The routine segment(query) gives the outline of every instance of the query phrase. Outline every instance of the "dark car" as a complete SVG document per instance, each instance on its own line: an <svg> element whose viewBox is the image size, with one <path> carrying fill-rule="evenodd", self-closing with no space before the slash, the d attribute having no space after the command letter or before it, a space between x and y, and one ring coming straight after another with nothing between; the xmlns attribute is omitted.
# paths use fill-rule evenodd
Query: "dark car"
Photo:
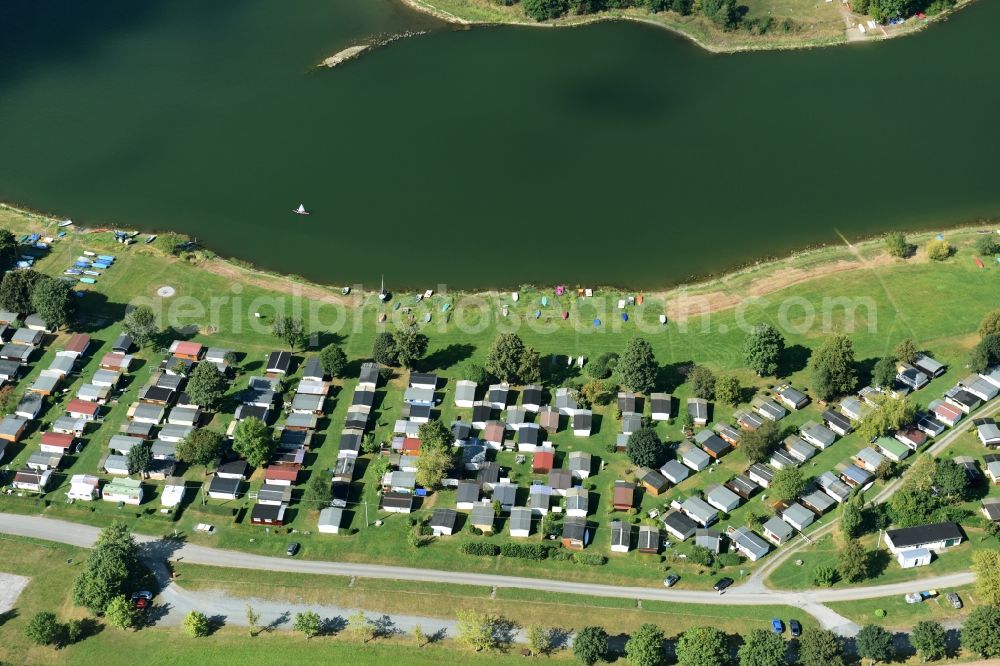
<svg viewBox="0 0 1000 666"><path fill-rule="evenodd" d="M957 593L953 592L947 594L947 599L954 609L960 609L963 607L963 603L961 599Z"/></svg>
<svg viewBox="0 0 1000 666"><path fill-rule="evenodd" d="M298 551L301 545L297 542L293 542L287 547L286 552L286 556L294 556Z"/></svg>
<svg viewBox="0 0 1000 666"><path fill-rule="evenodd" d="M801 624L797 620L793 619L789 621L789 626L792 637L800 637L802 629Z"/></svg>
<svg viewBox="0 0 1000 666"><path fill-rule="evenodd" d="M669 588L676 584L679 580L680 576L676 574L671 574L665 578L663 582L664 586Z"/></svg>
<svg viewBox="0 0 1000 666"><path fill-rule="evenodd" d="M720 593L733 584L734 580L728 577L724 577L717 581L713 587L714 590L720 592Z"/></svg>
<svg viewBox="0 0 1000 666"><path fill-rule="evenodd" d="M778 618L774 618L772 621L772 630L777 634L782 634L785 628L782 620Z"/></svg>

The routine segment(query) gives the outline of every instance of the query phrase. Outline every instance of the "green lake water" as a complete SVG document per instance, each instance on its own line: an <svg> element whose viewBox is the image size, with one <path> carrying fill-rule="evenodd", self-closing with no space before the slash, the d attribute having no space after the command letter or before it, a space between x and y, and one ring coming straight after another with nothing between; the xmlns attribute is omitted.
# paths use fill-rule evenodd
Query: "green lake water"
<svg viewBox="0 0 1000 666"><path fill-rule="evenodd" d="M220 253L330 284L385 281L390 288L447 284L457 288L559 282L657 287L801 248L901 228L929 228L1000 215L1000 77L999 2L982 2L917 36L879 44L790 52L712 55L674 35L649 26L613 22L562 31L499 27L455 30L388 0L104 0L4 0L0 6L0 198L87 224L186 232ZM337 69L316 71L314 64L357 40L406 30L430 30L430 34L394 43ZM300 201L314 212L307 218L290 214Z"/></svg>

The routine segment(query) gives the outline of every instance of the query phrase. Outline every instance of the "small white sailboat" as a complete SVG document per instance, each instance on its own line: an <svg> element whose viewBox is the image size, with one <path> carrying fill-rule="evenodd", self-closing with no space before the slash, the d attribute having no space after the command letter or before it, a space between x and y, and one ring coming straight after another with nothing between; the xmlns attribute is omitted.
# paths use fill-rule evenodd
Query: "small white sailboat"
<svg viewBox="0 0 1000 666"><path fill-rule="evenodd" d="M386 301L388 297L388 293L386 291L384 287L384 274L381 281L381 285L378 297L380 301Z"/></svg>
<svg viewBox="0 0 1000 666"><path fill-rule="evenodd" d="M149 234L145 240L145 244L149 244L153 243L156 239L157 235L153 234Z"/></svg>
<svg viewBox="0 0 1000 666"><path fill-rule="evenodd" d="M516 302L519 300L519 292L515 291L514 290L511 294L512 300Z"/></svg>
<svg viewBox="0 0 1000 666"><path fill-rule="evenodd" d="M298 207L292 211L295 212L293 213L300 215L307 215L311 214L305 209L303 204L301 202Z"/></svg>
<svg viewBox="0 0 1000 666"><path fill-rule="evenodd" d="M67 227L72 225L75 223L71 220L69 218L58 223L57 227Z"/></svg>

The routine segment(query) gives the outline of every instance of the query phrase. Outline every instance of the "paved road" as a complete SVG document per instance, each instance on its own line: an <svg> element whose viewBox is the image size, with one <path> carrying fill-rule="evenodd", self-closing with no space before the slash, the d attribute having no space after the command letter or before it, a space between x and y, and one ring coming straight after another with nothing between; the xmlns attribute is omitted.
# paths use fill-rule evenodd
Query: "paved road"
<svg viewBox="0 0 1000 666"><path fill-rule="evenodd" d="M974 579L972 573L961 573L923 579L919 582L813 591L764 591L733 589L722 595L705 591L617 586L544 579L390 566L334 562L264 556L179 542L169 542L136 534L137 541L155 549L158 559L181 559L190 563L248 569L471 585L506 588L523 588L555 593L565 593L604 597L720 605L770 605L781 604L798 607L817 618L824 627L834 629L845 635L853 635L858 629L853 623L824 606L823 602L863 599L907 593L917 587L927 588L966 585ZM82 547L91 547L99 534L99 528L42 517L0 513L0 532L66 543Z"/></svg>

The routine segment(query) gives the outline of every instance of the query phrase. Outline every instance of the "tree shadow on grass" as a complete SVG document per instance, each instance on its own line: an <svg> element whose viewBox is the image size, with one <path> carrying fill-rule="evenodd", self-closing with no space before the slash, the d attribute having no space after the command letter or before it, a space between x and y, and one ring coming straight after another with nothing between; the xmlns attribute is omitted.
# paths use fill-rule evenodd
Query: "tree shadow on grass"
<svg viewBox="0 0 1000 666"><path fill-rule="evenodd" d="M446 370L471 357L475 350L475 346L467 343L453 343L435 351L423 359L417 364L420 369L426 372L436 370Z"/></svg>
<svg viewBox="0 0 1000 666"><path fill-rule="evenodd" d="M788 378L791 374L806 369L812 350L802 345L795 344L785 348L778 359L778 368L776 376L780 378Z"/></svg>

